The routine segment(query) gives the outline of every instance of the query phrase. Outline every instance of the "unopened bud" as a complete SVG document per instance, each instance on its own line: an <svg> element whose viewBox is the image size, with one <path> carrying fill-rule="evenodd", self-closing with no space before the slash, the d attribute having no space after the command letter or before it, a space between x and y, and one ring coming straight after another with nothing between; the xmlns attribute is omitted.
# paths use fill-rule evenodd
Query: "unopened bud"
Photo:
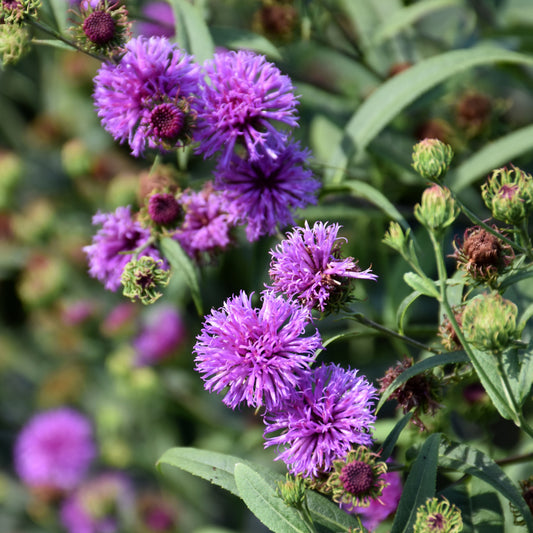
<svg viewBox="0 0 533 533"><path fill-rule="evenodd" d="M428 139L426 138L414 146L413 151L413 168L425 179L432 181L436 181L447 172L453 157L453 151L451 147L437 139Z"/></svg>
<svg viewBox="0 0 533 533"><path fill-rule="evenodd" d="M278 482L278 494L287 505L298 507L303 503L306 493L306 486L304 480L299 476L293 476L286 474L286 482Z"/></svg>
<svg viewBox="0 0 533 533"><path fill-rule="evenodd" d="M459 210L448 188L437 185L433 185L425 190L422 195L421 204L416 205L414 211L417 220L428 229L439 232L452 224L459 214Z"/></svg>

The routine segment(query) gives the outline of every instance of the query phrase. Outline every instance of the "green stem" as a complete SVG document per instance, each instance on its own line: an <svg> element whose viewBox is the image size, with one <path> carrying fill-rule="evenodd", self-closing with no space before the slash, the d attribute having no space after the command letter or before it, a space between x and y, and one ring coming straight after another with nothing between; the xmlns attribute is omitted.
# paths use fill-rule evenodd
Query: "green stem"
<svg viewBox="0 0 533 533"><path fill-rule="evenodd" d="M357 313L349 317L355 320L362 324L384 333L390 336L401 340L418 348L428 351L432 353L437 354L442 353L438 350L430 347L411 338L401 334L397 332L371 320L367 318L361 314Z"/></svg>
<svg viewBox="0 0 533 533"><path fill-rule="evenodd" d="M526 255L530 261L533 261L533 248L531 240L528 231L527 219L524 218L521 225L519 229L519 234L521 245L524 247Z"/></svg>
<svg viewBox="0 0 533 533"><path fill-rule="evenodd" d="M315 528L314 523L307 505L307 501L306 498L301 505L297 507L297 511L308 529L309 533L317 533Z"/></svg>

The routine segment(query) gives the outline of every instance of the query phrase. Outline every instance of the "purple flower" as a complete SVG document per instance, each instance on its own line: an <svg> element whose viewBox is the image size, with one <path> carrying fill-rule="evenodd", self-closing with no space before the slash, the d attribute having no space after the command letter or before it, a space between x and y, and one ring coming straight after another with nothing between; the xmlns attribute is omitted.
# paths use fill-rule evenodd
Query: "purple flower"
<svg viewBox="0 0 533 533"><path fill-rule="evenodd" d="M301 380L298 387L286 401L265 414L265 446L281 446L286 448L275 459L285 461L292 474L300 474L305 477L316 477L331 470L334 460L344 459L354 444L369 446L372 442L372 431L375 418L373 411L373 402L376 397L376 389L362 376L357 376L357 370L345 370L333 364L315 368L307 373ZM281 431L277 436L270 435Z"/></svg>
<svg viewBox="0 0 533 533"><path fill-rule="evenodd" d="M359 514L362 520L364 527L370 531L374 531L382 521L383 521L392 513L396 510L401 497L403 488L399 472L386 472L383 477L387 484L383 490L383 492L379 499L372 499L369 506L365 507L354 507L348 512Z"/></svg>
<svg viewBox="0 0 533 533"><path fill-rule="evenodd" d="M271 121L282 122L291 127L297 127L296 112L297 102L290 79L281 73L278 68L261 56L249 51L228 52L224 51L215 53L214 59L206 61L205 68L209 81L202 84L198 115L198 127L194 139L200 142L198 151L209 157L222 149L221 165L226 167L237 142L241 142L247 150L249 158L254 161L261 157L267 149L271 156L275 156L277 149L285 144L286 134L276 129Z"/></svg>
<svg viewBox="0 0 533 533"><path fill-rule="evenodd" d="M122 252L132 251L145 244L150 237L150 231L144 228L132 218L129 206L117 208L114 214L97 213L92 220L93 225L101 224L102 226L93 238L93 244L84 247L83 251L87 254L89 265L89 275L103 282L106 289L116 291L121 285L121 276L125 266L133 258L132 254L123 254ZM138 256L150 256L156 260L161 259L158 250L151 246L147 246Z"/></svg>
<svg viewBox="0 0 533 533"><path fill-rule="evenodd" d="M296 227L275 249L270 251L272 258L269 272L272 282L272 287L275 291L283 293L289 297L298 299L302 304L311 308L316 308L323 312L328 305L342 304L347 298L350 279L367 279L374 280L378 277L369 270L361 271L353 257L340 259L341 240L346 240L336 236L341 226L334 224L329 226L321 222L316 222L311 229L306 221L304 227Z"/></svg>
<svg viewBox="0 0 533 533"><path fill-rule="evenodd" d="M310 170L302 167L309 155L309 151L300 149L299 143L290 143L275 158L268 155L256 160L241 158L234 154L228 165L219 164L216 173L216 186L227 191L230 198L234 201L240 216L247 224L246 234L249 240L254 241L263 235L274 233L278 225L294 224L293 214L296 209L305 207L309 204L316 204L316 193L320 186L318 180L314 179Z"/></svg>
<svg viewBox="0 0 533 533"><path fill-rule="evenodd" d="M215 191L211 182L207 182L202 190L198 192L189 191L182 195L180 201L185 211L184 221L180 228L175 232L174 237L180 244L189 256L202 264L205 257L210 258L230 245L231 241L231 230L236 225L238 218L235 206L229 199L227 193Z"/></svg>
<svg viewBox="0 0 533 533"><path fill-rule="evenodd" d="M185 326L180 314L173 308L169 306L158 306L160 307L151 308L138 336L132 341L136 352L136 357L135 361L138 366L142 366L154 364L171 355L183 344L186 336Z"/></svg>
<svg viewBox="0 0 533 533"><path fill-rule="evenodd" d="M142 155L146 147L163 149L167 150L185 143L189 136L190 96L197 93L199 67L192 62L192 57L177 48L164 37L152 37L148 39L141 36L129 41L126 46L127 51L118 64L104 63L99 70L94 80L95 84L94 100L104 127L117 140L122 144L127 140L134 156Z"/></svg>
<svg viewBox="0 0 533 533"><path fill-rule="evenodd" d="M132 515L134 508L134 496L130 481L122 474L118 472L107 472L83 484L67 499L63 503L61 509L61 522L69 533L112 533L123 531L125 524L120 521L125 516Z"/></svg>
<svg viewBox="0 0 533 533"><path fill-rule="evenodd" d="M138 33L147 37L156 36L171 38L175 36L175 23L173 10L169 3L162 1L155 1L145 4L142 8L142 13L148 20L140 21L137 26Z"/></svg>
<svg viewBox="0 0 533 533"><path fill-rule="evenodd" d="M311 319L310 311L267 292L263 293L261 309L252 307L251 297L243 291L239 295L229 298L219 310L213 310L205 319L204 325L194 348L196 368L202 375L207 391L219 393L227 389L223 402L233 409L243 402L252 407L266 406L269 410L286 398L295 387L301 375L314 360L316 350L322 347L318 331L307 337L301 336Z"/></svg>
<svg viewBox="0 0 533 533"><path fill-rule="evenodd" d="M70 490L80 483L85 476L92 461L96 454L96 449L93 439L91 424L87 418L73 409L67 408L60 408L37 414L26 424L18 436L14 447L14 462L16 471L23 482L32 487L52 488L62 490Z"/></svg>

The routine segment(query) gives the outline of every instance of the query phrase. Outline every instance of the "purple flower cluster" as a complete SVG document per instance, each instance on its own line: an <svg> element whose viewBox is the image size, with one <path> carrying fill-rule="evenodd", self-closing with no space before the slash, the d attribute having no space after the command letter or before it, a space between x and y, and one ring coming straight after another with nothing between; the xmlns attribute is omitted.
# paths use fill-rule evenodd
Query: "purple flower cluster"
<svg viewBox="0 0 533 533"><path fill-rule="evenodd" d="M14 450L14 462L16 471L23 482L32 487L65 490L73 489L83 480L96 453L91 424L83 415L70 408L60 408L37 414L27 423L18 436Z"/></svg>

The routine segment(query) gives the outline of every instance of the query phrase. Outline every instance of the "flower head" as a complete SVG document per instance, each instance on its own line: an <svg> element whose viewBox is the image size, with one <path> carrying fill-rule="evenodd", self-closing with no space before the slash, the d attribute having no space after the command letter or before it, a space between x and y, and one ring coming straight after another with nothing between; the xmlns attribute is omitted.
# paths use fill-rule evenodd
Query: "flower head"
<svg viewBox="0 0 533 533"><path fill-rule="evenodd" d="M378 277L369 270L361 271L353 257L341 259L341 238L336 236L340 228L338 224L329 225L317 221L311 229L306 221L304 227L296 227L275 249L270 251L272 258L269 271L273 289L299 301L305 306L323 311L328 307L342 305L347 299L351 279L367 279L374 280Z"/></svg>
<svg viewBox="0 0 533 533"><path fill-rule="evenodd" d="M177 351L184 343L186 336L186 331L184 322L179 312L171 306L160 306L150 310L143 323L140 332L133 341L133 346L136 352L136 365L141 366L154 364L162 360L167 358Z"/></svg>
<svg viewBox="0 0 533 533"><path fill-rule="evenodd" d="M27 423L18 436L15 446L14 453L15 468L20 478L29 486L65 490L71 490L83 480L96 453L96 448L94 443L91 425L88 419L78 412L69 408L59 408L37 414Z"/></svg>
<svg viewBox="0 0 533 533"><path fill-rule="evenodd" d="M150 231L144 228L132 218L129 205L125 207L118 207L114 213L105 214L99 212L94 216L92 221L94 225L102 225L93 239L93 243L83 248L88 258L89 264L89 275L103 282L106 289L116 291L121 285L121 277L125 267L130 261L132 256L122 252L132 252L147 242L150 237ZM140 252L139 257L150 256L156 261L161 259L158 251L153 246L148 246Z"/></svg>
<svg viewBox="0 0 533 533"><path fill-rule="evenodd" d="M197 192L192 191L183 193L180 198L180 202L185 212L183 223L175 233L174 237L180 244L190 257L202 264L207 257L208 261L218 253L228 247L232 243L231 231L238 221L238 215L234 204L225 192L215 191L211 182L207 182L201 191Z"/></svg>
<svg viewBox="0 0 533 533"><path fill-rule="evenodd" d="M170 193L155 192L149 196L147 207L148 214L151 220L157 225L168 226L176 223L182 214L182 208L178 202L174 194Z"/></svg>
<svg viewBox="0 0 533 533"><path fill-rule="evenodd" d="M134 506L134 496L131 481L119 472L106 472L86 482L64 501L61 508L61 522L69 533L112 533L122 530L121 517L133 514Z"/></svg>
<svg viewBox="0 0 533 533"><path fill-rule="evenodd" d="M414 211L416 219L429 230L440 232L453 223L459 213L459 209L448 188L435 184L425 189L422 195L421 203L415 205Z"/></svg>
<svg viewBox="0 0 533 533"><path fill-rule="evenodd" d="M451 147L438 139L426 138L413 147L413 168L425 179L432 181L436 181L447 172L453 157L453 151Z"/></svg>
<svg viewBox="0 0 533 533"><path fill-rule="evenodd" d="M321 348L321 340L318 331L309 336L301 336L311 320L310 311L267 292L263 293L261 308L253 308L251 299L243 290L239 295L229 298L219 310L213 310L205 319L203 328L194 347L196 370L201 373L207 390L220 393L227 389L223 402L233 409L243 402L252 407L264 407L271 410L293 391L304 370L308 370L317 349Z"/></svg>
<svg viewBox="0 0 533 533"><path fill-rule="evenodd" d="M147 19L138 23L137 28L138 34L143 35L147 37L156 36L171 38L175 36L175 28L174 13L171 5L165 1L153 1L143 5L142 10L142 15Z"/></svg>
<svg viewBox="0 0 533 533"><path fill-rule="evenodd" d="M264 234L272 235L278 226L294 224L293 214L295 210L316 203L316 193L321 184L312 176L312 172L303 166L310 155L309 151L300 149L299 143L289 143L275 158L268 155L256 160L244 159L234 154L228 165L219 165L216 172L216 186L228 192L229 197L234 201L240 217L247 225L246 233L249 240L254 241Z"/></svg>
<svg viewBox="0 0 533 533"><path fill-rule="evenodd" d="M162 296L161 287L166 287L170 280L170 272L163 263L163 260L155 260L149 256L144 256L137 259L132 259L125 266L121 276L121 282L123 286L123 292L124 296L128 297L133 301L139 300L146 305L153 303Z"/></svg>
<svg viewBox="0 0 533 533"><path fill-rule="evenodd" d="M417 509L416 521L413 527L413 533L457 533L463 530L463 523L461 513L458 507L451 503L445 497L440 502L438 498L430 498Z"/></svg>
<svg viewBox="0 0 533 533"><path fill-rule="evenodd" d="M357 376L357 370L345 370L334 364L320 366L307 372L300 381L296 390L280 405L264 414L266 446L280 446L285 448L275 460L281 460L287 464L291 473L313 478L317 478L330 472L333 467L334 461L345 458L354 444L369 446L373 439L371 433L375 419L373 408L376 390L363 376ZM279 431L279 435L271 436Z"/></svg>
<svg viewBox="0 0 533 533"><path fill-rule="evenodd" d="M292 81L261 55L248 51L229 52L224 51L215 53L214 59L205 62L205 71L209 81L201 85L201 96L198 114L198 129L195 134L195 140L199 141L198 151L209 157L222 150L221 164L226 167L237 143L241 143L246 149L250 160L255 161L267 152L275 156L278 147L284 147L287 135L275 128L271 121L284 123L291 127L297 127L296 114L297 100L293 93Z"/></svg>
<svg viewBox="0 0 533 533"><path fill-rule="evenodd" d="M117 140L122 144L127 140L134 156L142 155L146 147L167 150L189 143L194 113L191 108L192 96L197 93L199 74L199 67L192 62L192 57L177 48L164 37L152 37L148 39L141 36L129 41L126 46L126 52L118 64L104 63L95 78L94 100L104 127Z"/></svg>

